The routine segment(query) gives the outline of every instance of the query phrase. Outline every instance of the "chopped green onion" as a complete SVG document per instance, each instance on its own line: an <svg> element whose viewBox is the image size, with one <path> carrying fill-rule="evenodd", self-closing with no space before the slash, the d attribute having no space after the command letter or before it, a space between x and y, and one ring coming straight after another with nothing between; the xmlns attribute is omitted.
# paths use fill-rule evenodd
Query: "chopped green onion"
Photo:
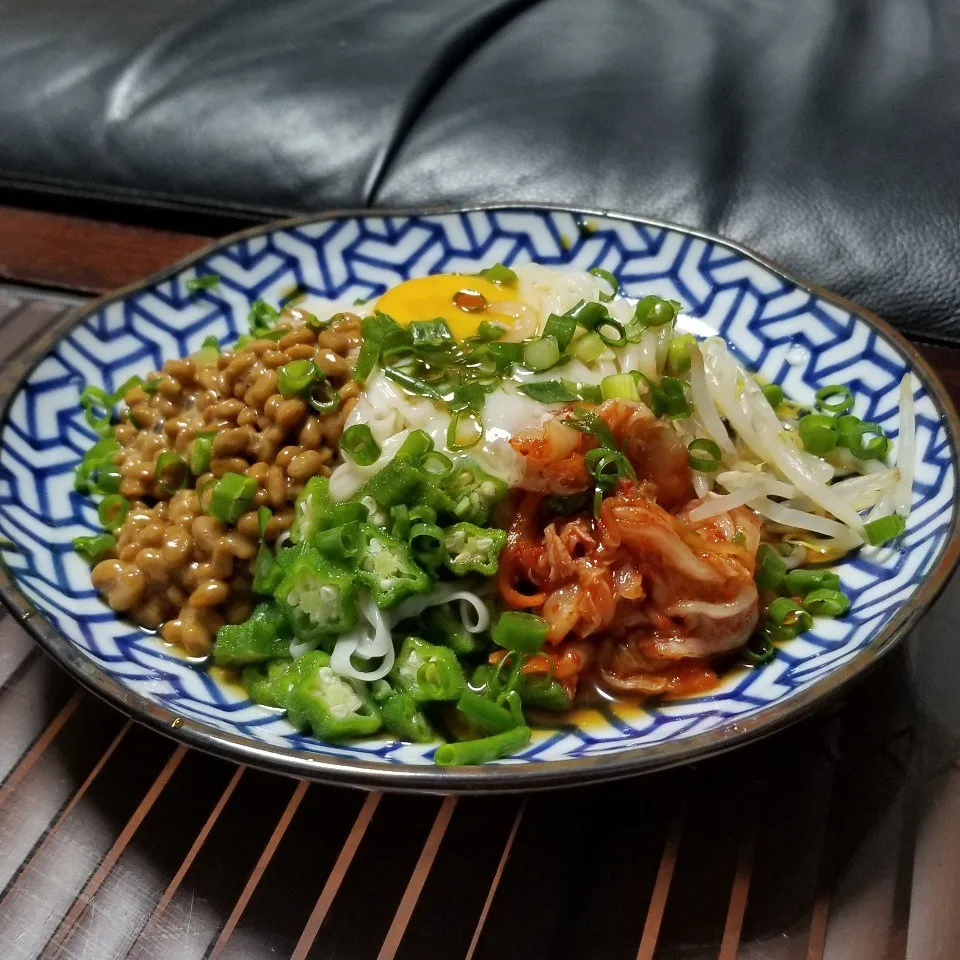
<svg viewBox="0 0 960 960"><path fill-rule="evenodd" d="M628 372L604 377L600 385L603 399L623 399L631 401L639 401L639 394L636 381Z"/></svg>
<svg viewBox="0 0 960 960"><path fill-rule="evenodd" d="M849 414L834 417L834 423L839 434L840 438L838 445L845 446L845 436L856 428L862 422L859 417Z"/></svg>
<svg viewBox="0 0 960 960"><path fill-rule="evenodd" d="M483 425L479 418L473 413L466 411L457 411L451 416L451 420L446 433L446 445L448 449L455 451L468 449L476 445L483 438Z"/></svg>
<svg viewBox="0 0 960 960"><path fill-rule="evenodd" d="M163 378L157 377L158 378L151 379L143 383L141 388L146 394L151 395L156 393L159 387L160 381ZM211 340L216 338L207 338Z"/></svg>
<svg viewBox="0 0 960 960"><path fill-rule="evenodd" d="M359 384L364 384L376 366L380 356L381 344L373 339L365 338L361 346L354 368L354 378Z"/></svg>
<svg viewBox="0 0 960 960"><path fill-rule="evenodd" d="M206 472L209 468L212 456L212 443L217 431L205 431L198 434L191 444L189 452L189 465L191 473L198 476Z"/></svg>
<svg viewBox="0 0 960 960"><path fill-rule="evenodd" d="M288 362L278 369L278 391L285 399L301 395L317 380L323 378L323 375L312 361L307 359L299 359Z"/></svg>
<svg viewBox="0 0 960 960"><path fill-rule="evenodd" d="M473 724L480 728L483 732L500 733L512 729L518 725L509 711L486 697L468 689L464 691L457 703L458 710Z"/></svg>
<svg viewBox="0 0 960 960"><path fill-rule="evenodd" d="M742 653L747 662L755 666L760 666L773 660L776 654L776 650L768 630L764 629L753 636L743 648Z"/></svg>
<svg viewBox="0 0 960 960"><path fill-rule="evenodd" d="M560 349L557 339L552 336L545 336L527 341L524 345L523 354L523 362L530 369L537 372L545 371L556 365L560 358Z"/></svg>
<svg viewBox="0 0 960 960"><path fill-rule="evenodd" d="M569 348L570 355L582 362L589 364L598 359L607 349L606 345L599 335L591 331L586 333L571 344Z"/></svg>
<svg viewBox="0 0 960 960"><path fill-rule="evenodd" d="M755 579L759 588L770 590L778 588L787 574L785 562L776 551L766 544L761 544L757 552L756 561Z"/></svg>
<svg viewBox="0 0 960 960"><path fill-rule="evenodd" d="M355 557L359 551L361 543L359 522L354 521L316 533L311 542L321 554L330 559L341 561Z"/></svg>
<svg viewBox="0 0 960 960"><path fill-rule="evenodd" d="M136 387L143 388L144 382L142 378L137 375L133 375L121 384L114 392L110 398L113 406L123 400L127 392Z"/></svg>
<svg viewBox="0 0 960 960"><path fill-rule="evenodd" d="M76 468L75 475L74 489L81 493L90 493L91 478L95 475L99 476L101 470L113 468L113 456L120 449L120 445L113 436L104 436L90 448Z"/></svg>
<svg viewBox="0 0 960 960"><path fill-rule="evenodd" d="M854 397L848 386L836 384L825 387L817 391L815 395L817 408L834 415L845 414L854 407Z"/></svg>
<svg viewBox="0 0 960 960"><path fill-rule="evenodd" d="M818 456L822 456L829 452L837 445L838 433L831 417L820 414L808 414L800 419L798 425L798 431L804 450Z"/></svg>
<svg viewBox="0 0 960 960"><path fill-rule="evenodd" d="M273 513L271 509L265 506L261 506L257 512L258 531L261 541L265 539L267 528L272 517Z"/></svg>
<svg viewBox="0 0 960 960"><path fill-rule="evenodd" d="M718 445L712 440L705 438L700 438L692 441L688 446L688 462L691 469L701 472L708 473L716 471L719 467L721 462L721 451Z"/></svg>
<svg viewBox="0 0 960 960"><path fill-rule="evenodd" d="M420 464L421 470L433 481L439 481L449 476L453 469L453 463L451 459L442 453L435 451L430 451L423 458Z"/></svg>
<svg viewBox="0 0 960 960"><path fill-rule="evenodd" d="M327 415L337 411L340 407L342 400L338 392L326 378L318 381L312 390L306 397L308 405L316 412L321 415Z"/></svg>
<svg viewBox="0 0 960 960"><path fill-rule="evenodd" d="M543 648L550 626L546 620L533 614L508 610L503 613L493 629L492 634L493 642L503 648L517 653L530 654L539 652Z"/></svg>
<svg viewBox="0 0 960 960"><path fill-rule="evenodd" d="M360 466L370 466L380 458L381 449L374 438L368 424L356 423L346 429L343 433L340 440L340 449L351 456L354 462Z"/></svg>
<svg viewBox="0 0 960 960"><path fill-rule="evenodd" d="M496 341L502 338L506 332L506 328L503 325L484 320L479 323L477 330L477 334L481 340L488 341Z"/></svg>
<svg viewBox="0 0 960 960"><path fill-rule="evenodd" d="M785 584L786 593L792 596L802 596L819 589L836 589L840 582L839 576L831 571L797 568L789 572L786 577Z"/></svg>
<svg viewBox="0 0 960 960"><path fill-rule="evenodd" d="M84 412L85 420L96 432L103 434L111 425L113 407L116 402L114 398L101 388L88 384L80 394L79 403Z"/></svg>
<svg viewBox="0 0 960 960"><path fill-rule="evenodd" d="M588 330L593 330L600 322L609 316L607 308L600 303L583 301L579 301L574 307L567 311L567 315L573 317L577 324Z"/></svg>
<svg viewBox="0 0 960 960"><path fill-rule="evenodd" d="M219 353L220 349L220 344L218 339L216 336L210 335L204 339L201 345L201 349L206 350L208 349L215 350Z"/></svg>
<svg viewBox="0 0 960 960"><path fill-rule="evenodd" d="M606 270L601 268L594 268L588 271L590 274L606 282L611 287L611 291L608 295L601 290L599 294L600 301L605 303L613 300L619 290L619 283L613 274Z"/></svg>
<svg viewBox="0 0 960 960"><path fill-rule="evenodd" d="M344 313L338 313L327 319L322 320L312 313L301 309L299 312L306 326L310 329L317 332L325 330L335 323L339 322L348 315Z"/></svg>
<svg viewBox="0 0 960 960"><path fill-rule="evenodd" d="M105 494L118 492L123 478L119 469L112 463L108 461L100 464L96 470L96 487L98 491Z"/></svg>
<svg viewBox="0 0 960 960"><path fill-rule="evenodd" d="M421 566L428 570L436 570L442 565L447 554L445 544L446 535L441 527L433 523L421 523L412 524L407 537L407 541L414 557Z"/></svg>
<svg viewBox="0 0 960 960"><path fill-rule="evenodd" d="M570 343L577 326L576 320L568 314L550 314L542 332L544 337L553 337L556 341L561 352L565 351Z"/></svg>
<svg viewBox="0 0 960 960"><path fill-rule="evenodd" d="M92 565L97 564L116 548L116 540L111 534L105 533L91 536L78 536L72 540L74 550Z"/></svg>
<svg viewBox="0 0 960 960"><path fill-rule="evenodd" d="M776 410L783 404L785 397L784 392L780 386L776 384L771 384L763 387L762 392L765 397L772 408Z"/></svg>
<svg viewBox="0 0 960 960"><path fill-rule="evenodd" d="M188 467L183 457L172 451L164 451L158 456L154 470L154 477L159 486L167 493L172 493L184 487L187 481Z"/></svg>
<svg viewBox="0 0 960 960"><path fill-rule="evenodd" d="M550 381L541 381L522 384L517 388L519 392L538 402L543 403L572 402L579 399L579 395L571 386L569 382L562 380L552 380Z"/></svg>
<svg viewBox="0 0 960 960"><path fill-rule="evenodd" d="M581 433L593 436L602 447L618 450L616 441L609 427L596 413L582 409L576 409L573 416L563 422Z"/></svg>
<svg viewBox="0 0 960 960"><path fill-rule="evenodd" d="M118 494L111 494L103 498L98 508L98 517L102 525L109 531L114 531L120 528L124 522L130 510L130 504L128 500Z"/></svg>
<svg viewBox="0 0 960 960"><path fill-rule="evenodd" d="M391 344L412 342L412 338L409 332L388 315L378 310L371 316L365 317L362 321L362 330L364 338L369 338L381 342Z"/></svg>
<svg viewBox="0 0 960 960"><path fill-rule="evenodd" d="M257 483L254 478L228 471L213 485L207 513L224 523L233 523L244 513L248 511L257 489Z"/></svg>
<svg viewBox="0 0 960 960"><path fill-rule="evenodd" d="M795 636L809 629L812 625L812 615L788 597L778 597L771 602L767 608L766 617L769 624L780 629L784 636Z"/></svg>
<svg viewBox="0 0 960 960"><path fill-rule="evenodd" d="M454 343L454 338L446 321L442 317L437 319L412 322L407 326L412 338L412 345L415 350L426 348L435 348Z"/></svg>
<svg viewBox="0 0 960 960"><path fill-rule="evenodd" d="M492 342L485 345L486 349L500 371L504 371L513 365L521 363L523 359L523 344L514 342Z"/></svg>
<svg viewBox="0 0 960 960"><path fill-rule="evenodd" d="M902 535L906 528L906 522L902 516L895 514L891 514L867 523L864 526L869 543L874 546L879 546Z"/></svg>
<svg viewBox="0 0 960 960"><path fill-rule="evenodd" d="M514 285L518 282L518 278L515 272L500 262L490 267L481 270L477 275L499 285Z"/></svg>
<svg viewBox="0 0 960 960"><path fill-rule="evenodd" d="M390 379L408 391L416 395L427 397L436 401L442 401L443 397L436 389L424 380L396 367L384 367L384 374Z"/></svg>
<svg viewBox="0 0 960 960"><path fill-rule="evenodd" d="M618 481L624 477L633 477L635 473L627 458L618 450L605 447L601 447L588 452L584 459L585 466L588 472L594 479L598 489L606 492L614 489Z"/></svg>
<svg viewBox="0 0 960 960"><path fill-rule="evenodd" d="M529 727L522 726L486 738L441 744L435 751L434 760L438 766L459 766L485 763L515 753L529 743L532 734Z"/></svg>
<svg viewBox="0 0 960 960"><path fill-rule="evenodd" d="M688 372L691 364L690 351L697 348L697 340L692 334L684 334L671 339L668 349L666 364L667 370L672 376Z"/></svg>
<svg viewBox="0 0 960 960"><path fill-rule="evenodd" d="M198 350L191 355L191 359L198 365L204 365L208 366L217 364L221 355L218 343L209 344L208 341L216 338L207 338Z"/></svg>
<svg viewBox="0 0 960 960"><path fill-rule="evenodd" d="M593 330L607 347L621 347L627 345L627 339L625 327L619 320L611 317L606 317ZM604 332L608 328L612 328L615 332L615 336Z"/></svg>
<svg viewBox="0 0 960 960"><path fill-rule="evenodd" d="M850 609L850 601L841 591L833 589L816 589L807 594L803 601L803 606L806 611L814 616L833 617L840 617Z"/></svg>
<svg viewBox="0 0 960 960"><path fill-rule="evenodd" d="M568 384L574 384L580 399L599 405L603 401L602 390L599 385L582 383L575 383L566 379L564 382Z"/></svg>
<svg viewBox="0 0 960 960"><path fill-rule="evenodd" d="M403 442L395 455L395 459L401 462L418 462L434 448L433 440L427 432L421 429L415 429L410 432Z"/></svg>
<svg viewBox="0 0 960 960"><path fill-rule="evenodd" d="M666 416L671 419L683 419L689 417L692 412L692 408L686 396L683 381L665 375L652 387L652 410L655 416Z"/></svg>
<svg viewBox="0 0 960 960"><path fill-rule="evenodd" d="M203 275L199 275L186 281L185 286L188 293L192 293L204 290L212 289L218 286L220 282L220 276L216 274L207 274Z"/></svg>
<svg viewBox="0 0 960 960"><path fill-rule="evenodd" d="M648 295L641 299L636 306L632 323L644 328L649 327L661 326L674 320L677 314L677 309L672 302L653 295Z"/></svg>
<svg viewBox="0 0 960 960"><path fill-rule="evenodd" d="M886 454L889 448L889 440L880 425L872 422L857 422L856 424L846 425L840 436L840 442L850 450L851 454L859 459L865 460L874 459L882 459Z"/></svg>
<svg viewBox="0 0 960 960"><path fill-rule="evenodd" d="M261 299L251 304L248 316L248 321L251 334L257 337L264 337L271 333L280 332L270 330L279 317L279 311Z"/></svg>

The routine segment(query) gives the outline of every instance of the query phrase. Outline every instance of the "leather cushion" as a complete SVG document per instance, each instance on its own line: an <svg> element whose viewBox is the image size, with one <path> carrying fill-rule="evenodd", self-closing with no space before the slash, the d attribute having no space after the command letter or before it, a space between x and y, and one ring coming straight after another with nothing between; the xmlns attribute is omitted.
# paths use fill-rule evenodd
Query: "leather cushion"
<svg viewBox="0 0 960 960"><path fill-rule="evenodd" d="M390 151L440 77L518 5L516 0L359 0L333 3L320 0L101 0L0 0L0 179L13 184L64 188L108 197L250 212L256 216L362 205Z"/></svg>
<svg viewBox="0 0 960 960"><path fill-rule="evenodd" d="M960 337L960 65L960 21L953 0L795 0L791 3L636 0L551 0L520 16L484 46L436 96L399 152L375 200L382 205L503 200L542 200L649 215L715 231L762 252L804 278L852 298L911 332L953 339Z"/></svg>

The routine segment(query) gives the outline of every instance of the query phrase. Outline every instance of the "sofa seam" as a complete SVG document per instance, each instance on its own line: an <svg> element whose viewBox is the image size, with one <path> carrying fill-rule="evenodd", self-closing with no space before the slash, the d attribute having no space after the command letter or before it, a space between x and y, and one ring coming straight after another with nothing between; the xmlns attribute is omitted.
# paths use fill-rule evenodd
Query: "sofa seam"
<svg viewBox="0 0 960 960"><path fill-rule="evenodd" d="M394 161L431 103L446 89L450 82L471 59L512 23L526 12L549 0L510 0L507 4L491 11L457 36L439 53L425 73L420 86L409 99L408 104L400 113L389 137L372 161L361 191L362 207L375 207L380 188L393 167Z"/></svg>

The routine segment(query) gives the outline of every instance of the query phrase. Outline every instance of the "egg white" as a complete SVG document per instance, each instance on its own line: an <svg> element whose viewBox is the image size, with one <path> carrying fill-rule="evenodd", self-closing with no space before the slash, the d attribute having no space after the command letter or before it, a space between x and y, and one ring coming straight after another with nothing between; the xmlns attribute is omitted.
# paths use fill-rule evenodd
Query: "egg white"
<svg viewBox="0 0 960 960"><path fill-rule="evenodd" d="M609 349L590 365L574 360L557 369L537 373L520 368L487 397L482 414L483 434L481 440L466 452L488 472L514 486L522 472L520 458L509 444L509 439L522 431L538 428L565 404L542 404L518 392L518 384L563 378L597 386L605 376L628 370L638 370L655 377L658 356L668 348L670 330L652 328L639 343L617 352ZM462 452L448 450L445 440L451 417L427 399L412 396L378 371L369 380L344 425L366 424L382 449L377 462L364 468L348 460L336 467L330 478L330 494L337 502L351 498L367 480L387 464L413 429L422 429L430 435L436 449L454 458ZM608 289L603 281L584 271L558 269L537 264L513 265L518 278L515 300L493 304L488 309L508 328L504 339L517 340L541 333L551 313L564 313L582 300L595 301ZM605 304L611 316L625 324L632 318L635 301L618 296ZM373 304L351 310L364 314L372 313Z"/></svg>

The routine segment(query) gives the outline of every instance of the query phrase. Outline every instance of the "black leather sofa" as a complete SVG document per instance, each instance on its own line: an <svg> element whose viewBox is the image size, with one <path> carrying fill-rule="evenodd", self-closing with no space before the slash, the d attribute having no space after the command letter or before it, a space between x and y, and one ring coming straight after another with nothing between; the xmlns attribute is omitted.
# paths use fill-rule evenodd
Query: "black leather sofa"
<svg viewBox="0 0 960 960"><path fill-rule="evenodd" d="M141 222L191 223L204 216L226 226L322 209L532 200L643 214L719 232L756 249L805 277L855 299L917 336L960 342L960 9L954 0L333 0L0 0L0 200L58 208L103 204Z"/></svg>

